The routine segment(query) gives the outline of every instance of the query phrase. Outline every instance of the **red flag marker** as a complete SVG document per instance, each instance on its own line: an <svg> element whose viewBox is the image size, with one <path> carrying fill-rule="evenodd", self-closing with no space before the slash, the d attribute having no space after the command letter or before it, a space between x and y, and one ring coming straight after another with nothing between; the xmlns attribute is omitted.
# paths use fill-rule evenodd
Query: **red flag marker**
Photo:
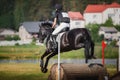
<svg viewBox="0 0 120 80"><path fill-rule="evenodd" d="M103 39L102 44L102 64L104 65L105 64L104 59L104 50L106 46L106 44Z"/></svg>

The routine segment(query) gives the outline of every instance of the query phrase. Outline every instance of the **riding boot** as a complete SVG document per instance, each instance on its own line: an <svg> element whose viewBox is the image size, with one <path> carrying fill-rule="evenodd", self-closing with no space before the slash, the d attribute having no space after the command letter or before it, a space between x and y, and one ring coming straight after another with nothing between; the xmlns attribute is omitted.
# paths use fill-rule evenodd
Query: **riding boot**
<svg viewBox="0 0 120 80"><path fill-rule="evenodd" d="M55 50L57 47L56 36L57 35L53 35L51 36L52 40L52 45Z"/></svg>

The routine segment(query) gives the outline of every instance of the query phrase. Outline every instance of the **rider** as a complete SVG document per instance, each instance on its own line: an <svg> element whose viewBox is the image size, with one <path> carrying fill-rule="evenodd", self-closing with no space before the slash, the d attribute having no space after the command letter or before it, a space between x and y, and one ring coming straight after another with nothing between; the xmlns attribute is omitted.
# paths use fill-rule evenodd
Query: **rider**
<svg viewBox="0 0 120 80"><path fill-rule="evenodd" d="M56 10L55 15L54 21L52 27L53 29L57 23L58 25L56 29L55 27L55 29L52 33L53 42L56 46L56 41L55 36L59 34L57 33L60 33L63 29L67 28L65 29L69 28L70 24L69 26L70 20L70 19L67 13L62 11L62 5L60 4L56 4L55 7Z"/></svg>

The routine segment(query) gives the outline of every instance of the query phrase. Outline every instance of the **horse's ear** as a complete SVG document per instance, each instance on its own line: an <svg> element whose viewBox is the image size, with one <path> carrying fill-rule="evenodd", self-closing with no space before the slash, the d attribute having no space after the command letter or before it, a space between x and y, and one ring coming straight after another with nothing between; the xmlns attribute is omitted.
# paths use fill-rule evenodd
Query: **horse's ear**
<svg viewBox="0 0 120 80"><path fill-rule="evenodd" d="M47 21L47 26L48 24L51 28L52 27L52 23L48 22Z"/></svg>

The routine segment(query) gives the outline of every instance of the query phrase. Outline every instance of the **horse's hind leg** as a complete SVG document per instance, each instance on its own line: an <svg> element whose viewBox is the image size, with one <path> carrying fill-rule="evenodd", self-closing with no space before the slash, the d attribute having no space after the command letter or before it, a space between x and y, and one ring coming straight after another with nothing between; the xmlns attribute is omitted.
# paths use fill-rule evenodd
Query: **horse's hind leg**
<svg viewBox="0 0 120 80"><path fill-rule="evenodd" d="M90 58L96 59L96 57L94 55L94 46L95 46L93 41L91 41L90 52L89 52L90 54Z"/></svg>
<svg viewBox="0 0 120 80"><path fill-rule="evenodd" d="M88 57L89 59L88 55L89 57L88 53L88 49L86 48L85 48L85 63L88 63Z"/></svg>
<svg viewBox="0 0 120 80"><path fill-rule="evenodd" d="M89 56L89 52L88 45L86 42L85 47L85 52L84 50L85 54L85 63L88 63Z"/></svg>
<svg viewBox="0 0 120 80"><path fill-rule="evenodd" d="M86 42L85 47L85 51L86 61L87 63L87 59L92 59L92 58L96 59L96 57L94 55L94 45L93 41L89 42Z"/></svg>
<svg viewBox="0 0 120 80"><path fill-rule="evenodd" d="M94 43L95 42L91 41L91 57L94 58Z"/></svg>
<svg viewBox="0 0 120 80"><path fill-rule="evenodd" d="M91 57L91 52L90 54L91 50L91 43L88 41L86 41L85 44L85 59L86 57L85 62L88 63L88 59L92 58Z"/></svg>
<svg viewBox="0 0 120 80"><path fill-rule="evenodd" d="M46 59L45 65L42 70L42 72L46 73L47 72L47 68L48 64L50 58L56 55L56 53L51 53Z"/></svg>

